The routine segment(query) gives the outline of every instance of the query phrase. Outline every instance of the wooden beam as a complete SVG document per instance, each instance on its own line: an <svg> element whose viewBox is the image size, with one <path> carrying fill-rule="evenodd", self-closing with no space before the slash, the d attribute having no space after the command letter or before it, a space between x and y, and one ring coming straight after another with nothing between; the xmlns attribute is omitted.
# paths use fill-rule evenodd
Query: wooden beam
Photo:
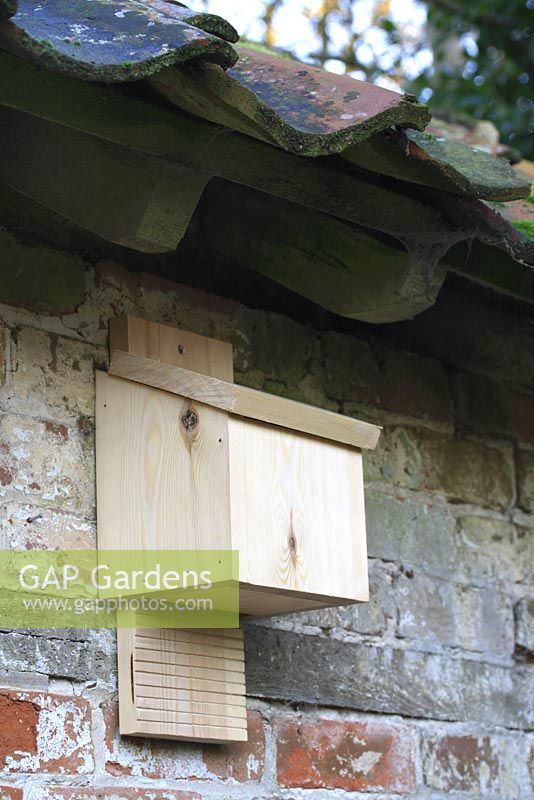
<svg viewBox="0 0 534 800"><path fill-rule="evenodd" d="M176 248L186 231L208 179L182 166L168 163L111 144L95 137L41 120L37 117L0 107L0 127L2 131L2 157L0 165L0 181L107 240L148 253L168 252Z"/></svg>
<svg viewBox="0 0 534 800"><path fill-rule="evenodd" d="M246 198L218 208L221 222L211 214L210 236L221 253L260 272L340 315L377 323L409 319L432 305L444 280L448 248L463 235L467 242L474 232L446 222L447 213L403 194L400 189L384 188L335 160L299 158L263 143L108 87L62 77L0 52L0 105L26 112L11 130L13 117L2 117L3 154L0 178L7 185L104 238L147 252L173 252L185 231L204 187L211 177L221 177L235 184L234 199L244 186L264 194L262 209L248 208ZM495 251L491 275L475 257L464 256L461 272L532 303L532 281L526 269L501 251ZM374 229L387 243L372 239L361 228ZM262 240L264 227L269 233L269 247ZM273 197L288 203L281 211ZM76 156L63 162L62 151ZM345 226L345 222L358 224L360 230ZM456 270L458 258L453 255L451 267ZM310 239L303 240L303 224ZM56 124L48 126L34 116ZM397 254L392 242L399 241ZM406 247L418 255L412 258Z"/></svg>
<svg viewBox="0 0 534 800"><path fill-rule="evenodd" d="M369 228L387 232L402 239L410 235L419 237L423 229L427 240L446 241L449 228L443 216L429 205L405 195L400 191L376 185L349 168L340 167L336 159L302 158L174 110L170 111L141 99L127 95L111 88L73 80L40 70L7 54L0 54L0 104L26 112L148 155L153 155L207 178L220 177ZM32 159L31 147L23 144L26 158Z"/></svg>
<svg viewBox="0 0 534 800"><path fill-rule="evenodd" d="M374 425L315 407L214 378L151 359L116 350L112 354L109 374L156 388L223 410L235 415L298 431L359 448L375 449L382 429Z"/></svg>

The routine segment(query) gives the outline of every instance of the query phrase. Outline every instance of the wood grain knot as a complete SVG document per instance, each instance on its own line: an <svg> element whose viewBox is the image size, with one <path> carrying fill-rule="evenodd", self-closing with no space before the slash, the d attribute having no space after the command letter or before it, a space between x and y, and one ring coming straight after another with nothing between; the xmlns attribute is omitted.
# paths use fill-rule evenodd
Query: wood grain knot
<svg viewBox="0 0 534 800"><path fill-rule="evenodd" d="M293 521L293 510L291 510L290 515L290 525L288 535L288 543L290 558L291 562L295 565L297 561L297 540L296 536L294 532Z"/></svg>
<svg viewBox="0 0 534 800"><path fill-rule="evenodd" d="M199 420L197 413L190 409L182 416L182 423L187 431L192 431L197 427Z"/></svg>

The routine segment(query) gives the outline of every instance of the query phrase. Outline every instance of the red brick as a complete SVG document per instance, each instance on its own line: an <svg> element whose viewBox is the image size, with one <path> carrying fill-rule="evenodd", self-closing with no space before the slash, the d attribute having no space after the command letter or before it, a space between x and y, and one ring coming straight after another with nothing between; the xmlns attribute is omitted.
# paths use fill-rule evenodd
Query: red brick
<svg viewBox="0 0 534 800"><path fill-rule="evenodd" d="M481 773L485 775L485 784L491 785L499 781L499 760L489 737L467 736L448 736L425 742L423 759L425 779L426 783L433 788L445 791L462 791L480 793L481 789Z"/></svg>
<svg viewBox="0 0 534 800"><path fill-rule="evenodd" d="M413 744L407 732L382 723L346 723L321 719L307 720L283 719L276 724L277 748L277 776L279 785L290 788L318 789L322 788L350 791L380 790L407 793L415 789L416 779Z"/></svg>
<svg viewBox="0 0 534 800"><path fill-rule="evenodd" d="M4 773L37 773L41 772L56 773L83 773L92 771L94 762L91 738L91 719L89 703L79 698L40 693L2 690L0 694L0 757Z"/></svg>
<svg viewBox="0 0 534 800"><path fill-rule="evenodd" d="M149 778L155 780L178 780L183 779L233 781L244 783L250 781L260 781L263 775L265 752L265 736L261 715L253 711L248 712L249 742L224 745L187 744L187 759L179 758L184 748L183 743L153 739L126 739L119 736L117 704L109 704L102 709L105 722L106 770L109 774L119 777L127 776Z"/></svg>
<svg viewBox="0 0 534 800"><path fill-rule="evenodd" d="M22 800L23 796L23 790L20 788L8 786L0 786L0 800Z"/></svg>
<svg viewBox="0 0 534 800"><path fill-rule="evenodd" d="M13 753L19 753L37 754L37 727L39 716L39 708L28 700L23 700L9 694L0 694L0 727L2 734L0 738L0 759L3 765Z"/></svg>
<svg viewBox="0 0 534 800"><path fill-rule="evenodd" d="M127 787L123 788L79 788L49 787L45 792L42 800L201 800L201 796L194 792L167 789L139 789Z"/></svg>

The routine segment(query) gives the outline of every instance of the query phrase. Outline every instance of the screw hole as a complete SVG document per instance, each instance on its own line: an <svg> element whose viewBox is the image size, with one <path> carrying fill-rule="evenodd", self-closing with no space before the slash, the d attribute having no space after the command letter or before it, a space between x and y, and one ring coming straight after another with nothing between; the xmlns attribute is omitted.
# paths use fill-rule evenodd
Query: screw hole
<svg viewBox="0 0 534 800"><path fill-rule="evenodd" d="M181 354L181 355L185 353L185 349L184 345L180 344L179 344L177 349L179 354Z"/></svg>

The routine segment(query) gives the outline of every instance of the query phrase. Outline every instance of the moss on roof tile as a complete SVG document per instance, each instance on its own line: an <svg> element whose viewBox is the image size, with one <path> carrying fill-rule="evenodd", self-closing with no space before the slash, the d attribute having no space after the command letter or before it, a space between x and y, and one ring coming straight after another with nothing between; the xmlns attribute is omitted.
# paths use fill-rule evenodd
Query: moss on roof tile
<svg viewBox="0 0 534 800"><path fill-rule="evenodd" d="M94 0L89 4L84 0L42 0L38 6L30 0L19 0L17 13L8 20L0 23L0 46L24 58L32 60L48 68L79 79L109 82L139 80L166 66L192 59L208 60L229 68L237 59L237 54L230 43L184 21L183 17L172 12L175 7L168 3L158 3L158 8L150 3L133 0Z"/></svg>

